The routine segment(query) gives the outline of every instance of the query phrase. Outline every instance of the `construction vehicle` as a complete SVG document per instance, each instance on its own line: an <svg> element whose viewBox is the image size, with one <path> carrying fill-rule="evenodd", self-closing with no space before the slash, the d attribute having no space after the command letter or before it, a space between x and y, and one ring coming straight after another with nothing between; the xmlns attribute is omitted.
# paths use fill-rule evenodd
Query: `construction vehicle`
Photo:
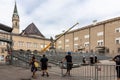
<svg viewBox="0 0 120 80"><path fill-rule="evenodd" d="M52 44L53 46L55 42L60 38L67 33L73 28L80 23L77 23L75 24L63 33L56 38L56 39L51 41L46 47L41 50L41 52L45 52L47 49L51 47Z"/></svg>

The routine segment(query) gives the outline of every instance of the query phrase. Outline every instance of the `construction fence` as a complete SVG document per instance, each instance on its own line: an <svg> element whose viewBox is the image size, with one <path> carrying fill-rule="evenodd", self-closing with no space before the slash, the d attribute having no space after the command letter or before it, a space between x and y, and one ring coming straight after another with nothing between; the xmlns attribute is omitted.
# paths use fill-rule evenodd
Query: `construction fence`
<svg viewBox="0 0 120 80"><path fill-rule="evenodd" d="M72 80L117 80L116 66L114 65L110 65L106 64L108 65L102 64L95 64L93 65L87 65L74 68L72 68L70 77L73 78L75 78ZM62 67L61 71L61 75L65 77L69 77L70 76L64 76L65 72L66 74L66 69L63 69Z"/></svg>

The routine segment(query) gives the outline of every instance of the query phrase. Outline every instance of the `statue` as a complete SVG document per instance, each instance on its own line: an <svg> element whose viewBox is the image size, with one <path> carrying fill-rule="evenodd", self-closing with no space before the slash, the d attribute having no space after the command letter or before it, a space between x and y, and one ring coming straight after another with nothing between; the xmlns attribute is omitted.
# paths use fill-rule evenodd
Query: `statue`
<svg viewBox="0 0 120 80"><path fill-rule="evenodd" d="M50 49L55 49L54 45L54 41L52 37L50 38L51 44L50 45Z"/></svg>

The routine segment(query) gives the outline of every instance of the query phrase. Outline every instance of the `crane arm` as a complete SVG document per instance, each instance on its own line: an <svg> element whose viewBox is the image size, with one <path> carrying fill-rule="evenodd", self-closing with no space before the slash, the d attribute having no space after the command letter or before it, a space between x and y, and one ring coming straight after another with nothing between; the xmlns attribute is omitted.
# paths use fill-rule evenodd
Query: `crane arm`
<svg viewBox="0 0 120 80"><path fill-rule="evenodd" d="M66 31L54 40L55 43L59 38L60 38L67 33L73 28L80 23L77 23L71 27Z"/></svg>
<svg viewBox="0 0 120 80"><path fill-rule="evenodd" d="M41 52L44 52L45 51L50 47L51 43L49 43L46 47L41 50Z"/></svg>
<svg viewBox="0 0 120 80"><path fill-rule="evenodd" d="M80 23L77 23L75 24L62 34L56 38L53 42L53 44L60 38L67 33L73 28ZM50 47L51 43L49 43L46 47L41 50L41 52L44 52L45 51Z"/></svg>

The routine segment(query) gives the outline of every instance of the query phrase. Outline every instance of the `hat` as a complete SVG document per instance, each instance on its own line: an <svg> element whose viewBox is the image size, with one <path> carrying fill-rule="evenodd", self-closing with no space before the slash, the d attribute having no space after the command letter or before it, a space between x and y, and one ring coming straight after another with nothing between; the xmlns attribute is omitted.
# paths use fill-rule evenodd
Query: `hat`
<svg viewBox="0 0 120 80"><path fill-rule="evenodd" d="M71 52L66 52L69 54L71 54Z"/></svg>

